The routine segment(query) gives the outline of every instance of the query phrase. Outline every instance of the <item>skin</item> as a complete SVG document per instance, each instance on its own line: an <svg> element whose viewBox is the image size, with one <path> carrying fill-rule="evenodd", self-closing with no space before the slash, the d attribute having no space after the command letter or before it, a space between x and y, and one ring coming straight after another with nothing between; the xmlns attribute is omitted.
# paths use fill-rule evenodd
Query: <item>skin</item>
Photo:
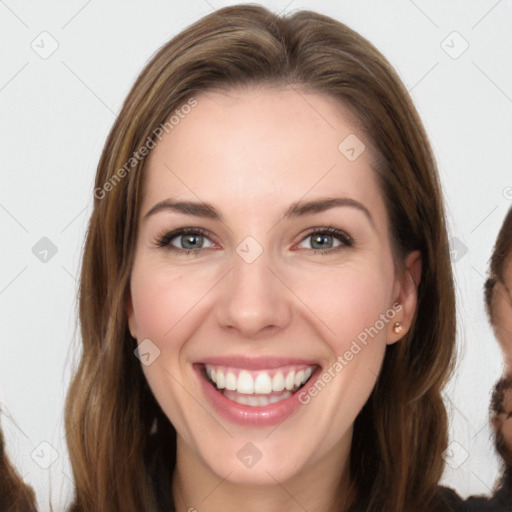
<svg viewBox="0 0 512 512"><path fill-rule="evenodd" d="M504 355L507 371L512 373L512 257L505 267L504 278L504 282L498 281L495 286L492 300L493 322L493 328L495 336L499 343Z"/></svg>
<svg viewBox="0 0 512 512"><path fill-rule="evenodd" d="M495 286L492 300L493 322L493 330L496 338L503 352L505 364L505 373L512 374L512 297L511 293L512 287L512 258L508 258L504 271L504 282L498 281ZM505 398L503 406L505 411L498 419L497 426L500 430L509 449L512 453L512 390L508 389L505 394Z"/></svg>
<svg viewBox="0 0 512 512"><path fill-rule="evenodd" d="M202 93L196 97L198 104L152 151L148 161L128 307L130 333L140 342L148 338L161 350L160 356L143 370L155 397L177 431L178 456L172 484L177 511L257 511L339 510L335 504L348 482L347 465L354 421L373 389L387 345L399 341L409 329L416 306L416 288L422 269L417 250L405 258L406 273L395 274L386 209L372 168L373 158L369 140L357 131L331 98L316 94L260 87L234 91ZM346 350L361 331L375 323L397 301L403 307L351 362L313 399L276 427L250 427L234 424L219 416L204 396L192 364L208 356L229 355L302 357L327 368ZM154 245L158 235L183 227L200 227L211 233L199 254L182 254ZM368 209L374 224L358 208L343 206L298 218L284 219L282 214L294 202L342 195L358 201ZM157 202L169 198L212 203L221 213L225 222L166 210L144 217ZM358 240L351 248L333 237L332 242L339 250L323 255L312 245L311 228L322 228L331 224ZM337 148L349 134L356 134L367 149L352 163ZM264 251L253 263L246 262L235 250L247 236L252 236ZM250 440L262 454L260 461L250 469L241 464L236 453ZM393 333L393 322L401 322L403 330L398 334ZM182 239L178 236L171 244L182 248Z"/></svg>
<svg viewBox="0 0 512 512"><path fill-rule="evenodd" d="M502 435L503 435L508 448L511 453L512 451L512 389L509 388L505 394L504 404L503 404L505 412L502 419Z"/></svg>

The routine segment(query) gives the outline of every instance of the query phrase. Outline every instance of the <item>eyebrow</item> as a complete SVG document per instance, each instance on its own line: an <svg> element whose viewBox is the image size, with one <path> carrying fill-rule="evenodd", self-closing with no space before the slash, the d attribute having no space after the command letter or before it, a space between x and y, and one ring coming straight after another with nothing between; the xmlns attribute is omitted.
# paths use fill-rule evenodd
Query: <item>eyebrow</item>
<svg viewBox="0 0 512 512"><path fill-rule="evenodd" d="M374 220L369 210L361 203L354 199L346 197L330 197L321 199L306 201L299 201L291 205L285 212L283 216L283 219L296 218L323 212L336 207L351 207L360 210L367 218L375 230L375 225ZM190 215L217 220L225 222L220 212L213 205L203 202L181 201L174 201L171 199L165 199L154 205L144 216L144 220L158 212L168 210L183 214Z"/></svg>

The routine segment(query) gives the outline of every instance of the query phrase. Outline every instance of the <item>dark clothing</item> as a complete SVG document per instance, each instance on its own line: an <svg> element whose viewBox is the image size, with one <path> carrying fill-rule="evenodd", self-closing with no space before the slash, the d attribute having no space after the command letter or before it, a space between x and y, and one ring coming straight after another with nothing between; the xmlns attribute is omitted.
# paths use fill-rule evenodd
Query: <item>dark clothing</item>
<svg viewBox="0 0 512 512"><path fill-rule="evenodd" d="M512 512L512 505L511 490L501 489L491 498L472 496L465 501L452 489L444 487L439 487L439 500L438 504L431 512ZM174 506L168 489L160 488L159 496L161 509L170 512L174 512Z"/></svg>
<svg viewBox="0 0 512 512"><path fill-rule="evenodd" d="M473 496L467 499L465 503L465 511L470 512L478 512L482 511L487 512L512 512L512 489L507 489L503 487L496 492L496 493L493 497L489 498Z"/></svg>
<svg viewBox="0 0 512 512"><path fill-rule="evenodd" d="M507 489L503 486L497 491L495 495L489 498L482 496L472 496L465 500L458 496L451 488L439 487L441 501L440 506L433 512L512 512L512 489Z"/></svg>

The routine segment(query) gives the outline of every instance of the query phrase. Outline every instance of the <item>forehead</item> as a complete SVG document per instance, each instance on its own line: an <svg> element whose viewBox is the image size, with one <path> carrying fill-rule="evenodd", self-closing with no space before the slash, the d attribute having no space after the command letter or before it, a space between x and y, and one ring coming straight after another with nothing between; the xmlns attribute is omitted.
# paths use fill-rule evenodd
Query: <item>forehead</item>
<svg viewBox="0 0 512 512"><path fill-rule="evenodd" d="M302 198L308 199L329 195L344 195L363 202L373 209L376 218L385 216L384 204L373 167L374 155L370 141L357 127L349 110L328 96L301 91L293 88L272 88L265 86L230 91L213 91L200 93L195 98L197 103L152 150L145 169L144 204L154 203L167 197L195 200L199 199L216 204L225 204L240 208L287 204Z"/></svg>

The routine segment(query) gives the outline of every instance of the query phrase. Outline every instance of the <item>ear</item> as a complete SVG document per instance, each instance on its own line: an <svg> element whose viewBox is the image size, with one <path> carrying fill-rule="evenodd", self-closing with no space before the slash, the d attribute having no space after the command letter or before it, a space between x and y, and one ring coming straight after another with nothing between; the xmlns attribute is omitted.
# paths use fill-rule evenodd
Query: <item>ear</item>
<svg viewBox="0 0 512 512"><path fill-rule="evenodd" d="M131 291L129 291L126 297L125 304L128 322L129 329L132 337L137 339L137 324L135 316L134 311L131 295Z"/></svg>
<svg viewBox="0 0 512 512"><path fill-rule="evenodd" d="M422 263L421 258L421 252L419 250L409 253L405 261L405 271L396 276L394 287L394 304L398 303L402 308L394 308L397 313L393 319L387 324L387 344L392 344L403 338L409 330L415 316L417 305L417 291L421 278ZM400 323L402 330L397 333L394 328L395 323Z"/></svg>

